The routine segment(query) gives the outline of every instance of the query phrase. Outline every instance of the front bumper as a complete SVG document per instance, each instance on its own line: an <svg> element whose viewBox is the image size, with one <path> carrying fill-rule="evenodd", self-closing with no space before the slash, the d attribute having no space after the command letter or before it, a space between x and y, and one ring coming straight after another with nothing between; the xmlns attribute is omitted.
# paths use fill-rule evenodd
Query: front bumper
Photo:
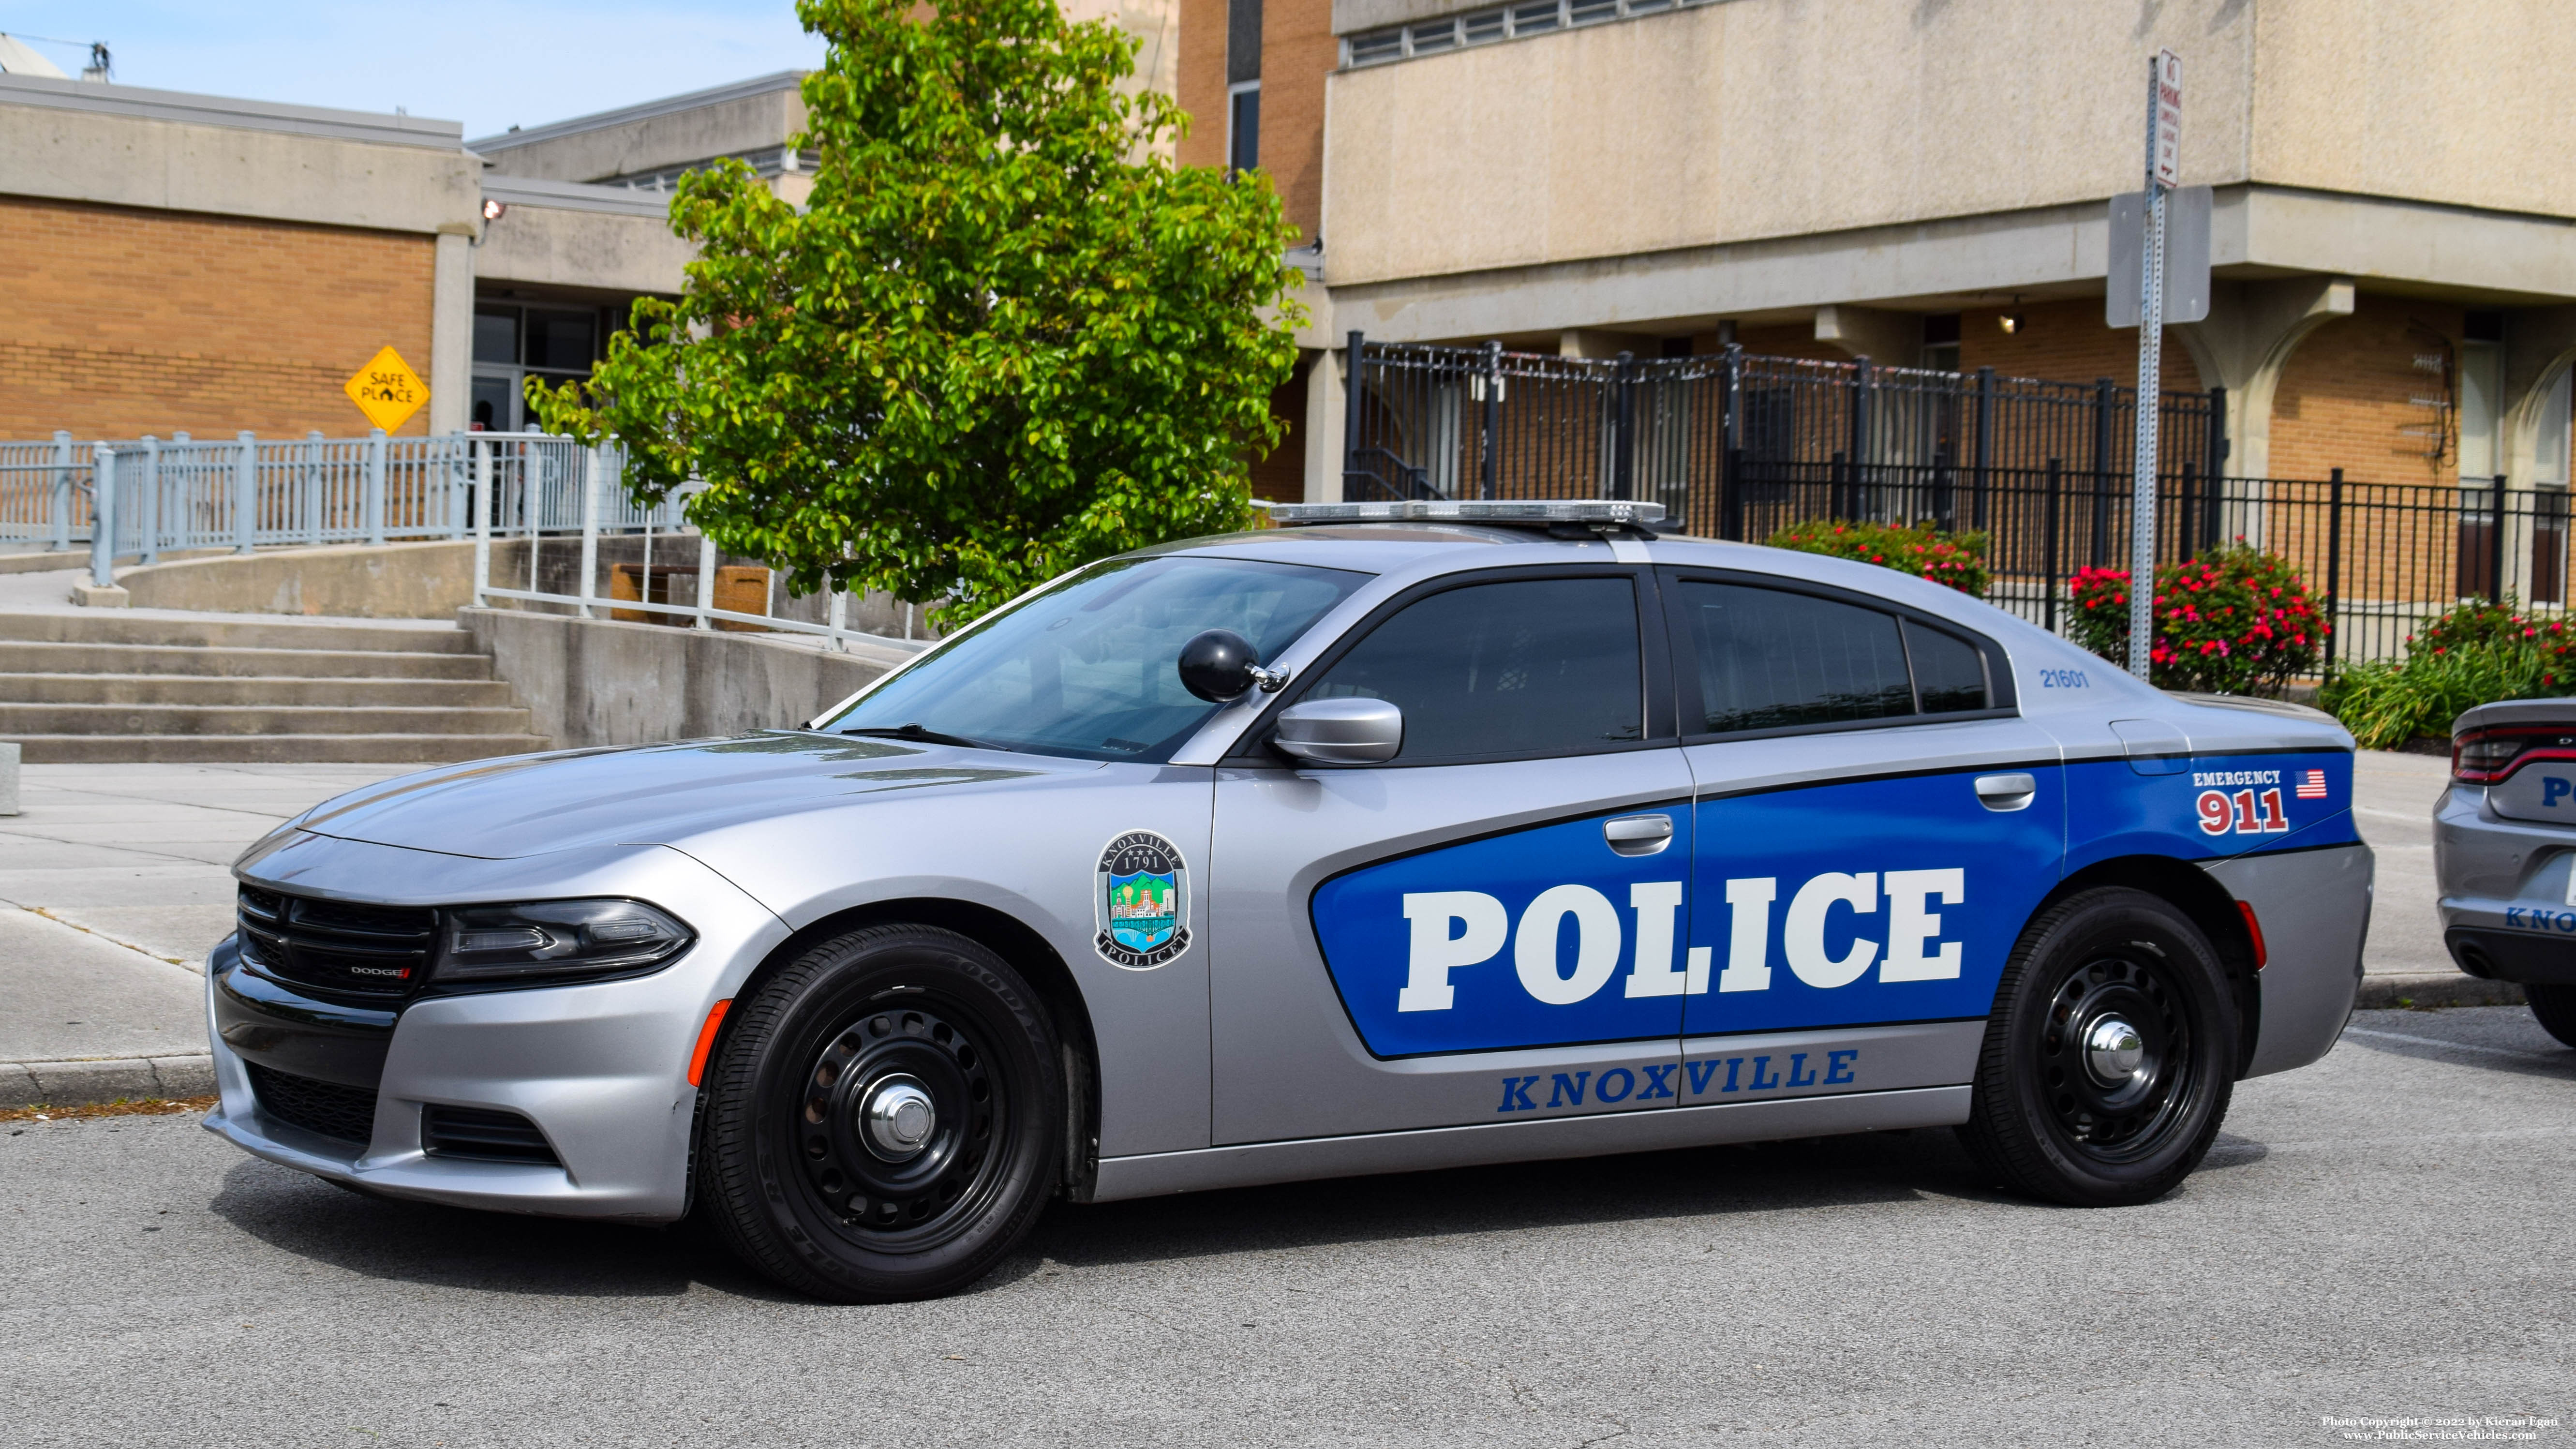
<svg viewBox="0 0 2576 1449"><path fill-rule="evenodd" d="M543 882L530 880L532 861L473 863L514 868L508 880L439 882L454 891L432 900L394 886L418 880L416 852L335 840L307 855L330 857L331 871L303 871L284 888L368 899L416 904L617 894L653 901L691 924L699 940L661 972L626 980L420 998L402 1007L384 1043L364 1142L307 1129L263 1105L245 1051L272 1071L307 1067L312 1085L363 1093L363 1072L334 1071L336 1059L291 1060L255 1039L238 1051L224 1039L226 1018L242 1041L240 1005L218 1003L231 953L222 946L207 961L207 1013L219 1103L205 1127L266 1161L397 1197L499 1211L644 1222L674 1221L687 1211L690 1140L697 1096L686 1075L698 1032L715 1002L729 997L788 932L783 923L726 881L681 853L656 847ZM535 1125L561 1165L446 1156L424 1144L424 1109L439 1105L519 1114Z"/></svg>

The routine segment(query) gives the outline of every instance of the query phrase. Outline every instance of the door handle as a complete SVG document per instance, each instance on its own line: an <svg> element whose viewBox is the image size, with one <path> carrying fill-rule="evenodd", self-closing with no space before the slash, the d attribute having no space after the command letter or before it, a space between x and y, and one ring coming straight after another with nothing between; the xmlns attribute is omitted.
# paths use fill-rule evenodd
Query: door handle
<svg viewBox="0 0 2576 1449"><path fill-rule="evenodd" d="M1605 821L1602 828L1605 840L1614 852L1627 856L1645 856L1661 852L1670 842L1675 832L1670 816L1655 814L1621 817Z"/></svg>
<svg viewBox="0 0 2576 1449"><path fill-rule="evenodd" d="M2012 812L2027 808L2035 798L2036 782L2034 775L2019 772L1975 777L1974 789L1981 803L1991 811Z"/></svg>

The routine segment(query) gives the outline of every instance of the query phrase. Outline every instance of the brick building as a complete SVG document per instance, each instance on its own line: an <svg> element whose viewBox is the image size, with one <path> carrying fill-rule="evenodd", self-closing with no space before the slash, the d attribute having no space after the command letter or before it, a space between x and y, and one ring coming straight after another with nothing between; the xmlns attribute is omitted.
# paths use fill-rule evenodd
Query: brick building
<svg viewBox="0 0 2576 1449"><path fill-rule="evenodd" d="M783 195L800 196L812 161L784 144L804 121L796 71L467 143L458 123L211 97L22 74L0 75L0 440L48 436L60 428L87 437L364 432L367 423L341 390L346 377L390 345L430 384L430 402L401 428L405 434L524 426L523 378L585 376L638 296L676 294L691 250L667 229L668 184L681 172L720 156L743 156Z"/></svg>
<svg viewBox="0 0 2576 1449"><path fill-rule="evenodd" d="M2211 316L2168 333L2166 387L2228 389L2228 473L2444 484L2502 473L2546 491L2568 484L2570 363L2576 356L2576 156L2555 142L2555 80L2576 58L2576 18L2555 10L2386 0L2029 0L1951 6L1892 0L1181 0L1179 99L1201 122L1180 159L1266 171L1298 230L1313 315L1296 383L1275 404L1298 435L1255 474L1270 497L1335 497L1344 401L1340 339L1476 343L1585 356L1669 356L1737 341L1755 352L1999 372L2066 381L2134 381L2136 333L2104 324L2108 198L2139 187L2145 60L2169 47L2186 63L2183 184L2213 186Z"/></svg>
<svg viewBox="0 0 2576 1449"><path fill-rule="evenodd" d="M231 99L70 79L21 46L0 56L0 440L48 437L59 428L83 438L366 430L341 383L390 344L430 383L430 403L401 429L407 434L525 426L524 379L584 377L637 297L676 294L691 250L667 229L668 190L681 174L724 157L743 159L791 202L807 194L814 157L785 144L805 123L796 70L468 141L457 122ZM1170 92L1176 84L1178 16L1174 0L1065 0L1072 19L1109 19L1138 40L1136 84Z"/></svg>

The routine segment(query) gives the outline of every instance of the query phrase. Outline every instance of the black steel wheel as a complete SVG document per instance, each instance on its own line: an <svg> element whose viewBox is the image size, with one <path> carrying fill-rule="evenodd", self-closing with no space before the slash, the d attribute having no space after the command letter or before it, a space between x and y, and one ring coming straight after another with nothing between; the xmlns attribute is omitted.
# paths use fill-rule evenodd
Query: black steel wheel
<svg viewBox="0 0 2576 1449"><path fill-rule="evenodd" d="M2207 938L2183 912L2160 898L2133 889L2111 888L2082 892L2048 909L2031 923L2006 966L1981 1054L1969 1121L1958 1130L1972 1154L2008 1188L2084 1207L2136 1204L2162 1196L2198 1165L2218 1130L2230 1098L2239 1037L2227 976Z"/></svg>
<svg viewBox="0 0 2576 1449"><path fill-rule="evenodd" d="M812 947L737 1005L704 1084L709 1096L699 1156L699 1198L727 1242L750 1266L794 1290L836 1302L892 1301L950 1292L978 1279L1025 1237L1054 1187L1064 1108L1055 1036L1034 992L999 956L967 937L923 925L865 928Z"/></svg>
<svg viewBox="0 0 2576 1449"><path fill-rule="evenodd" d="M2525 984L2523 988L2527 1002L2536 1020L2550 1035L2567 1046L2576 1047L2576 986L2557 984Z"/></svg>

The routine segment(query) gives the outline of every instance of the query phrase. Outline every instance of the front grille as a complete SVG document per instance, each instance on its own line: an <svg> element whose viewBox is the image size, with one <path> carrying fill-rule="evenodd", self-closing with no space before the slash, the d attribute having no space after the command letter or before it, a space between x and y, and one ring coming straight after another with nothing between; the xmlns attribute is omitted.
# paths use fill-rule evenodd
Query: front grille
<svg viewBox="0 0 2576 1449"><path fill-rule="evenodd" d="M560 1159L532 1121L513 1112L430 1104L424 1111L422 1133L424 1150L432 1155L560 1166Z"/></svg>
<svg viewBox="0 0 2576 1449"><path fill-rule="evenodd" d="M251 1062L244 1063L263 1111L287 1123L324 1136L363 1145L371 1139L377 1100L376 1091L339 1085L276 1070Z"/></svg>
<svg viewBox="0 0 2576 1449"><path fill-rule="evenodd" d="M437 923L435 911L424 908L365 905L289 895L243 885L238 892L238 920L244 957L265 975L335 995L374 1000L398 999L412 994L426 974Z"/></svg>

